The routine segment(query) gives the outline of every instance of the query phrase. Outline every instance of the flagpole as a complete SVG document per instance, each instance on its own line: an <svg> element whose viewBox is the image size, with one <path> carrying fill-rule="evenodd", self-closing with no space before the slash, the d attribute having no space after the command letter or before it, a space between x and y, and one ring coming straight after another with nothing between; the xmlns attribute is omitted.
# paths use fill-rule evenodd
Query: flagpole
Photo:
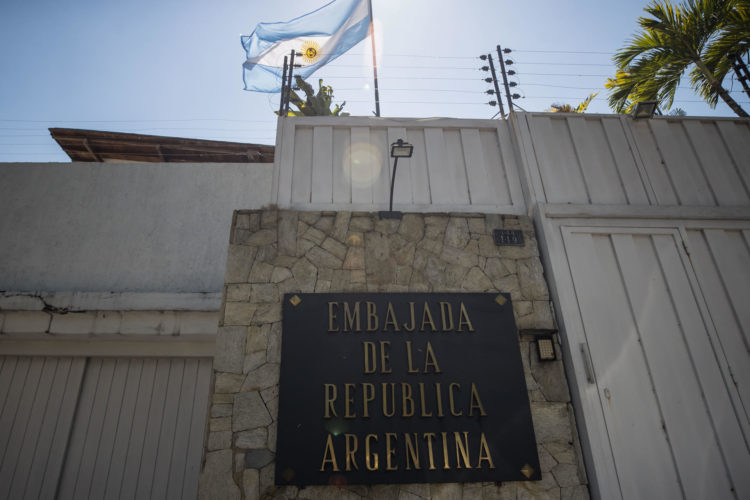
<svg viewBox="0 0 750 500"><path fill-rule="evenodd" d="M374 77L375 106L375 115L380 118L380 108L379 95L377 71L376 52L376 46L374 36L374 20L372 10L372 0L368 0L368 6L370 21L370 34L372 46L373 69Z"/></svg>

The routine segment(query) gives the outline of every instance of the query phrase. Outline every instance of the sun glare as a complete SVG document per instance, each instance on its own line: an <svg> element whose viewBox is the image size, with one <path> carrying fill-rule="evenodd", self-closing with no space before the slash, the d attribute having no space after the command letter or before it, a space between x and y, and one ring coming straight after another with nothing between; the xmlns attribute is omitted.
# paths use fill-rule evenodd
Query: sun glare
<svg viewBox="0 0 750 500"><path fill-rule="evenodd" d="M343 158L341 167L345 175L349 175L353 187L360 188L368 187L374 184L379 177L382 166L382 155L378 148L371 144L367 143L354 143L347 151Z"/></svg>

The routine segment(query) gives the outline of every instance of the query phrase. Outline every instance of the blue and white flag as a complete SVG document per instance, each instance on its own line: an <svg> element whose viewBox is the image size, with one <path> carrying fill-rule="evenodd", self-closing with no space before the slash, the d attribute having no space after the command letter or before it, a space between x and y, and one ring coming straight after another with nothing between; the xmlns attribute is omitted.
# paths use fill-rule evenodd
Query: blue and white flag
<svg viewBox="0 0 750 500"><path fill-rule="evenodd" d="M301 64L302 68L296 68L294 74L305 78L322 66L347 51L367 36L370 24L368 0L335 0L310 13L287 22L265 23L258 24L252 35L241 38L247 59L243 65L245 90L268 92L280 92L284 58L294 50L303 55L295 57L295 64Z"/></svg>

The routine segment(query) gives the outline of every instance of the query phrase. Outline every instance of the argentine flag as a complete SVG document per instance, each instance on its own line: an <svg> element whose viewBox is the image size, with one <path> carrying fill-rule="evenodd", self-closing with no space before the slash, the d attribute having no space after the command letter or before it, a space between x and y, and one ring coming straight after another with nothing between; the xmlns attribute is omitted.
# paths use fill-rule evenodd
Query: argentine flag
<svg viewBox="0 0 750 500"><path fill-rule="evenodd" d="M303 56L295 56L295 64L301 64L302 68L296 68L294 74L306 78L320 67L347 51L367 36L370 24L369 5L367 0L335 0L310 13L287 22L265 23L258 24L251 36L241 36L242 44L246 52L243 78L246 90L265 92L280 92L284 57L289 55L293 49Z"/></svg>

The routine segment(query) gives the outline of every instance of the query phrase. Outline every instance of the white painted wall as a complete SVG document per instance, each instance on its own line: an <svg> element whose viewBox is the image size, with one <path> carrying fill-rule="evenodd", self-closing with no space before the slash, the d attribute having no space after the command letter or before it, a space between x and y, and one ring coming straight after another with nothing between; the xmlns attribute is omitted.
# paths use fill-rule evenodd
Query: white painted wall
<svg viewBox="0 0 750 500"><path fill-rule="evenodd" d="M625 115L592 115L544 113L516 113L511 121L514 127L531 198L526 200L529 207L535 203L576 204L580 205L742 207L750 207L750 162L747 145L750 140L750 121L745 119L685 117L656 117L645 120L635 120Z"/></svg>
<svg viewBox="0 0 750 500"><path fill-rule="evenodd" d="M593 498L747 498L750 492L746 471L750 468L750 416L748 412L750 351L748 344L750 322L743 313L750 300L750 164L747 153L750 136L750 120L658 117L638 121L626 116L519 113L512 117L527 205L534 214L540 248L557 314L566 367Z"/></svg>
<svg viewBox="0 0 750 500"><path fill-rule="evenodd" d="M46 164L0 164L0 290L25 291L219 292L223 284L232 210L262 207L270 202L273 164L182 164L50 163Z"/></svg>
<svg viewBox="0 0 750 500"><path fill-rule="evenodd" d="M747 156L750 121L738 119L658 118L639 122L623 116L516 113L510 122L485 120L349 118L280 119L275 164L0 164L0 291L67 292L36 297L5 295L0 302L47 318L36 302L109 310L136 308L212 310L223 282L232 210L259 208L271 202L297 209L384 209L392 162L381 156L371 183L357 183L341 173L363 166L345 153L352 144L370 145L387 155L387 144L402 136L416 145L415 158L399 164L394 207L405 211L484 211L490 213L536 213L539 241L557 308L569 377L594 498L705 496L699 485L712 483L714 497L747 497L750 485L742 471L750 469L750 417L747 413L749 322L744 305L750 302L750 163ZM665 464L672 476L652 475L658 489L648 489L641 470L656 471ZM628 438L639 425L643 446L661 446L662 453L647 453ZM656 289L662 299L642 303ZM643 370L643 364L663 368L664 372ZM671 334L671 347L656 344ZM606 405L627 405L629 414ZM710 455L710 461L703 465L694 459ZM645 315L656 303L662 310Z"/></svg>
<svg viewBox="0 0 750 500"><path fill-rule="evenodd" d="M274 184L275 202L282 208L374 211L388 209L394 160L389 156L391 144L401 138L414 146L412 158L402 158L397 165L394 194L394 210L428 212L459 211L512 214L522 214L526 212L518 173L519 169L510 124L504 120L482 120L349 117L297 117L280 119L278 126Z"/></svg>

